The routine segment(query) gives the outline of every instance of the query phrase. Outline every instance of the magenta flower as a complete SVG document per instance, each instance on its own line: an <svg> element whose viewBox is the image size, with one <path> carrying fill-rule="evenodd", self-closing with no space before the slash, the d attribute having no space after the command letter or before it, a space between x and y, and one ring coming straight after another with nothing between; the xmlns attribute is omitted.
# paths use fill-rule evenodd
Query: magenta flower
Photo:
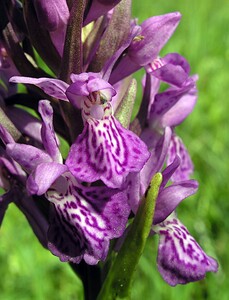
<svg viewBox="0 0 229 300"><path fill-rule="evenodd" d="M152 227L155 232L160 235L157 261L158 269L164 280L172 286L179 284L185 284L189 282L197 281L205 278L206 272L217 272L218 266L216 260L206 254L195 240L190 234L186 227L177 219L175 214L171 214L166 220Z"/></svg>
<svg viewBox="0 0 229 300"><path fill-rule="evenodd" d="M48 247L54 254L59 256L62 261L70 261L78 263L83 259L90 264L96 264L99 260L103 260L107 257L109 243L110 239L120 236L124 231L129 213L129 207L127 203L127 196L125 191L115 190L111 190L104 186L89 187L85 187L71 175L67 166L63 164L62 157L58 148L58 143L53 128L52 122L53 112L51 106L48 101L44 100L39 102L39 111L42 117L41 137L44 145L45 151L29 145L15 143L11 141L7 144L7 154L16 161L30 174L27 181L27 189L30 194L40 195L44 194L49 201L54 204L51 215L50 226L48 232ZM27 153L26 157L23 153Z"/></svg>
<svg viewBox="0 0 229 300"><path fill-rule="evenodd" d="M206 272L216 272L218 268L217 262L205 253L181 222L177 218L175 212L176 207L184 200L196 192L198 187L197 181L193 180L181 180L167 186L168 181L173 177L180 164L181 161L177 155L173 162L162 171L163 179L156 203L152 227L152 233L159 233L159 241L157 262L159 271L166 282L173 286L199 280L205 277ZM157 143L151 149L151 157L139 174L134 174L129 177L129 202L133 212L137 211L140 201L147 191L152 175L161 170L164 163L170 142L171 136L171 132L167 127L164 134L165 135L157 139Z"/></svg>
<svg viewBox="0 0 229 300"><path fill-rule="evenodd" d="M114 188L118 188L122 186L127 175L131 172L136 172L142 169L149 156L146 145L132 132L126 129L117 121L113 115L112 106L112 98L116 93L113 87L96 73L83 73L79 75L73 74L71 76L72 84L68 85L62 81L55 79L42 78L40 79L35 79L23 77L12 77L10 82L17 82L33 84L38 86L50 95L66 101L68 100L77 108L81 107L83 121L85 125L82 133L72 145L69 154L67 158L66 163L71 173L78 179L82 181L91 182L101 179L107 186Z"/></svg>
<svg viewBox="0 0 229 300"><path fill-rule="evenodd" d="M174 32L180 21L181 16L179 12L171 13L159 16L149 18L140 25L141 31L138 36L135 37L124 55L115 68L112 75L110 80L112 83L116 82L140 69L142 67L144 67L151 63L155 59L156 59L164 45L165 45Z"/></svg>
<svg viewBox="0 0 229 300"><path fill-rule="evenodd" d="M131 0L100 0L82 1L53 0L19 1L13 0L10 6L4 2L0 5L3 13L0 48L0 186L6 191L0 198L0 224L10 203L14 202L26 217L40 242L63 262L69 262L84 283L86 299L130 298L129 292L134 271L144 248L148 236L158 234L159 240L157 261L158 269L165 281L172 286L202 279L207 272L217 272L217 262L205 253L176 216L176 208L185 199L197 192L198 182L190 178L193 166L188 150L176 133L176 127L185 120L192 111L197 100L196 75L190 76L190 66L186 59L177 53L170 53L161 57L160 52L175 31L181 19L180 12L175 12L149 18L139 25L131 16ZM140 68L144 71L142 100L137 92L137 82L131 75ZM15 83L29 84L18 93ZM120 252L115 256L113 250L122 244ZM28 112L27 108L32 109L38 118ZM93 288L87 288L93 282Z"/></svg>

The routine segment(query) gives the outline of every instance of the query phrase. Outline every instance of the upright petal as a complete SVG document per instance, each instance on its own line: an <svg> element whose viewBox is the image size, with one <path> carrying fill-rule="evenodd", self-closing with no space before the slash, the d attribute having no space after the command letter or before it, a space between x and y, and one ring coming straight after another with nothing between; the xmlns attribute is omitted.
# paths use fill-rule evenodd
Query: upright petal
<svg viewBox="0 0 229 300"><path fill-rule="evenodd" d="M122 127L120 123L112 116L108 117L107 119L97 120L91 118L87 120L83 133L77 138L76 142L72 145L66 161L66 164L73 175L80 180L88 182L96 181L100 179L108 186L114 188L121 187L126 176L131 172L136 172L140 171L149 157L149 153L146 145L132 132Z"/></svg>
<svg viewBox="0 0 229 300"><path fill-rule="evenodd" d="M184 284L203 279L207 272L217 272L218 266L217 262L211 257L206 254L195 240L190 234L186 227L173 215L172 215L162 223L161 223L156 226L153 226L153 230L160 235L157 262L159 271L166 282L172 286L179 284Z"/></svg>
<svg viewBox="0 0 229 300"><path fill-rule="evenodd" d="M151 139L154 139L155 144L150 150L150 157L140 172L141 192L141 196L143 196L147 189L153 176L155 173L160 171L165 161L172 133L170 128L168 126L165 130L164 135L162 136L151 131Z"/></svg>
<svg viewBox="0 0 229 300"><path fill-rule="evenodd" d="M40 102L39 100L39 112L41 115L43 122L42 121L41 133L43 144L48 154L52 157L53 161L57 162L58 163L62 163L62 158L61 154L59 150L59 142L53 128L53 110L49 101L45 100L41 100Z"/></svg>

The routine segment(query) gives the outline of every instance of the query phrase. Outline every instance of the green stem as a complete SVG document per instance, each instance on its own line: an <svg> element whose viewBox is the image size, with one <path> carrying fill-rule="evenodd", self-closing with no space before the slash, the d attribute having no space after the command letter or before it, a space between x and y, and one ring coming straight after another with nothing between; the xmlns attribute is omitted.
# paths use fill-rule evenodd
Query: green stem
<svg viewBox="0 0 229 300"><path fill-rule="evenodd" d="M145 245L147 239L151 229L153 218L155 205L159 190L162 179L162 173L158 173L154 175L151 184L146 196L142 200L137 213L128 233L126 238L112 266L111 267L98 297L97 300L105 300L126 299L130 299L130 292L131 284L133 279L133 275L135 271L140 258L143 252Z"/></svg>

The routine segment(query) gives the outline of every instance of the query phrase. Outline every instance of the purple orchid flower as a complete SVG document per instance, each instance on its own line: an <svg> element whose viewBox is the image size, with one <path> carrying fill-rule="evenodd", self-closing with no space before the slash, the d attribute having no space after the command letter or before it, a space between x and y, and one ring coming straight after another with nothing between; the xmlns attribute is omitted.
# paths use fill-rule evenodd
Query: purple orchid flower
<svg viewBox="0 0 229 300"><path fill-rule="evenodd" d="M148 19L141 24L141 31L139 36L135 37L127 50L125 54L121 59L113 71L111 77L110 82L114 83L144 67L151 63L156 58L163 47L167 42L175 30L178 25L180 21L181 16L179 12L171 13L159 16L152 17Z"/></svg>
<svg viewBox="0 0 229 300"><path fill-rule="evenodd" d="M41 88L48 94L65 101L69 101L77 108L81 108L83 121L85 125L82 133L76 140L71 147L66 163L71 173L78 179L82 181L91 182L101 179L107 186L114 188L120 188L124 183L126 176L131 172L137 172L142 169L149 157L149 153L145 144L134 133L129 130L124 128L114 117L112 109L112 98L116 93L113 87L106 81L102 79L98 73L83 73L78 75L73 73L71 76L72 84L69 85L60 80L44 78L36 79L24 77L12 77L10 82L17 82L34 84Z"/></svg>
<svg viewBox="0 0 229 300"><path fill-rule="evenodd" d="M175 126L179 125L192 111L195 105L197 98L196 81L198 76L189 76L190 68L188 62L181 56L175 53L171 53L162 58L157 58L148 67L148 74L150 74L150 96L147 120L147 126L143 131L141 136L148 146L155 131L158 132L162 131L167 126L172 127L174 132ZM174 175L171 179L179 181L179 178L188 179L193 171L193 165L188 152L180 139L173 133L167 159L168 164L172 162L177 154L181 160L180 166L176 171ZM171 85L169 88L163 92L159 93L160 80ZM143 85L148 88L145 84L143 80Z"/></svg>
<svg viewBox="0 0 229 300"><path fill-rule="evenodd" d="M11 142L7 144L7 154L16 161L30 174L27 181L27 189L30 194L44 195L53 205L51 213L50 225L48 233L48 246L53 254L59 256L62 261L69 261L78 263L83 259L89 264L96 264L99 260L103 260L107 257L109 243L110 239L118 237L122 234L125 228L130 210L127 201L127 196L125 191L107 189L107 186L85 187L73 177L69 171L67 166L63 164L62 158L58 148L58 142L55 135L52 123L53 111L48 100L43 100L39 102L39 111L43 119L41 131L42 140L46 151L38 149L30 145L20 144ZM26 158L24 153L27 153Z"/></svg>
<svg viewBox="0 0 229 300"><path fill-rule="evenodd" d="M166 282L171 285L182 284L199 280L205 277L206 272L212 271L216 272L218 268L217 262L212 258L207 256L195 240L184 226L177 218L175 214L175 209L182 201L196 192L198 187L197 181L193 180L185 180L176 182L168 186L166 185L176 171L180 164L180 159L177 155L173 162L162 171L163 179L156 203L152 227L152 234L156 233L160 236L157 261L159 271ZM144 167L139 173L129 176L129 200L132 211L136 213L140 200L147 191L152 176L162 168L168 151L172 135L171 131L167 126L163 136L159 135L154 137L155 145L151 147L151 156Z"/></svg>
<svg viewBox="0 0 229 300"><path fill-rule="evenodd" d="M200 280L205 278L206 272L217 272L218 266L216 260L206 254L195 240L190 234L186 227L178 220L175 213L173 213L164 221L152 227L153 230L160 236L157 260L158 269L163 278L169 285L174 286L178 284L184 284Z"/></svg>

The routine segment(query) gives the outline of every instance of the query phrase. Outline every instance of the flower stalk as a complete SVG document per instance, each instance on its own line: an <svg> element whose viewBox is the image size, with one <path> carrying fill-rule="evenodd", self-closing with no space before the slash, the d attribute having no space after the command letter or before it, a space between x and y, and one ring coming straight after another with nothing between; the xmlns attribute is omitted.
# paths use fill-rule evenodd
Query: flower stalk
<svg viewBox="0 0 229 300"><path fill-rule="evenodd" d="M139 207L137 213L124 241L115 259L103 284L103 286L97 300L130 299L131 289L131 285L133 280L133 276L145 246L148 236L150 232L157 198L162 180L162 173L156 173L151 182L149 189L143 198Z"/></svg>

